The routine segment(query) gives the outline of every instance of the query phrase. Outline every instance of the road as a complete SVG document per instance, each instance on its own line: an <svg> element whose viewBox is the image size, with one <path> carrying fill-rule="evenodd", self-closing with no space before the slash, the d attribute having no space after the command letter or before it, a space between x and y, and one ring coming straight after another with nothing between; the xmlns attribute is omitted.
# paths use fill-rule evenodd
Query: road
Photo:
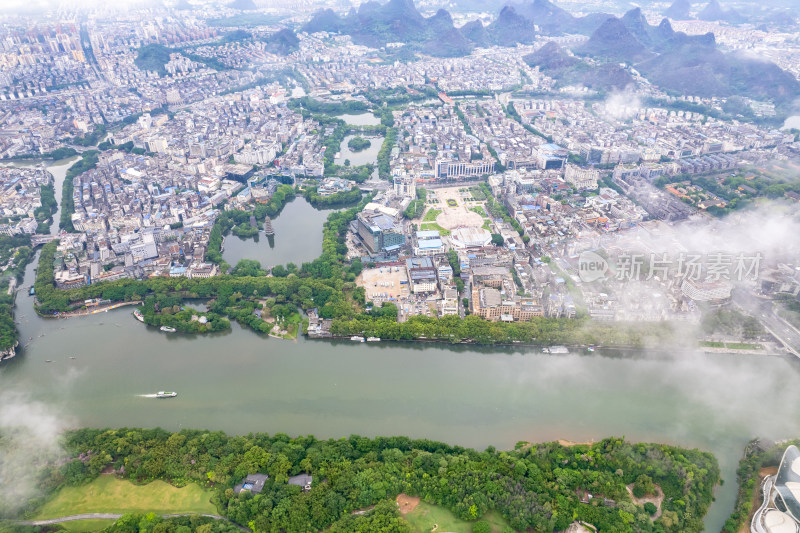
<svg viewBox="0 0 800 533"><path fill-rule="evenodd" d="M52 525L67 522L83 520L108 519L115 520L120 518L123 514L106 513L86 513L49 519L32 521L21 521L17 524L32 526L39 526ZM201 516L229 522L235 525L244 532L250 533L249 529L234 523L228 519L220 515L208 514L186 513L179 513L175 514L165 514L160 516L166 519L184 516Z"/></svg>
<svg viewBox="0 0 800 533"><path fill-rule="evenodd" d="M763 525L762 520L763 515L769 505L770 497L774 480L774 476L766 476L762 484L762 503L758 510L756 510L751 521L751 533L767 533Z"/></svg>
<svg viewBox="0 0 800 533"><path fill-rule="evenodd" d="M761 300L749 294L743 294L736 290L733 297L733 302L737 305L744 311L759 320L769 332L785 346L791 353L800 358L800 331L793 327L775 313L773 301L769 300Z"/></svg>
<svg viewBox="0 0 800 533"><path fill-rule="evenodd" d="M103 307L90 308L74 311L57 313L55 316L59 318L67 318L77 316L85 316L104 312L126 306L134 305L138 305L142 303L142 301L130 301L128 302L119 302Z"/></svg>

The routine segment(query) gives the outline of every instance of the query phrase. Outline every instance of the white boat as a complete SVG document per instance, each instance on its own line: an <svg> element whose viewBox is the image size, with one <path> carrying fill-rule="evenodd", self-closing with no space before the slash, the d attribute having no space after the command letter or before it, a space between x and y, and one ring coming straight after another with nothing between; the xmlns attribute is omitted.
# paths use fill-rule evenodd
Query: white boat
<svg viewBox="0 0 800 533"><path fill-rule="evenodd" d="M563 346L551 346L549 349L549 353L552 354L568 354L569 352L567 348Z"/></svg>
<svg viewBox="0 0 800 533"><path fill-rule="evenodd" d="M382 339L378 337L369 337L365 340L367 340L367 342L378 342Z"/></svg>
<svg viewBox="0 0 800 533"><path fill-rule="evenodd" d="M156 398L170 398L175 397L177 396L177 392L172 392L158 391L160 392L156 393Z"/></svg>
<svg viewBox="0 0 800 533"><path fill-rule="evenodd" d="M176 332L176 329L171 327L165 326L161 326L160 329L160 331L165 332L170 332L168 333Z"/></svg>
<svg viewBox="0 0 800 533"><path fill-rule="evenodd" d="M364 337L358 336L353 336L349 339L352 341L359 342L365 342L365 341Z"/></svg>
<svg viewBox="0 0 800 533"><path fill-rule="evenodd" d="M144 319L142 314L140 310L138 308L136 309L135 309L133 313L135 318L139 321L144 323Z"/></svg>

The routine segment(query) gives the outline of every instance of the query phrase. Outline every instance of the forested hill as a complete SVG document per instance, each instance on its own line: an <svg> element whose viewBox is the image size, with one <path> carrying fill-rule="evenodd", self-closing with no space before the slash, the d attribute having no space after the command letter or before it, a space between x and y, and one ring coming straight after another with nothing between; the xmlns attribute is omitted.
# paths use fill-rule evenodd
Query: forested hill
<svg viewBox="0 0 800 533"><path fill-rule="evenodd" d="M613 63L624 62L632 65L650 81L664 90L676 94L688 94L706 97L719 97L742 96L750 98L772 100L778 104L787 105L793 103L800 94L800 84L794 76L770 61L758 59L738 52L724 52L718 48L714 34L690 35L675 31L668 20L664 19L658 26L650 25L639 8L633 8L620 18L610 17L594 32L586 43L575 50L580 55L592 57L595 61Z"/></svg>
<svg viewBox="0 0 800 533"><path fill-rule="evenodd" d="M449 509L462 520L475 521L494 510L515 530L545 532L566 529L575 519L594 525L602 532L701 532L703 518L711 501L713 488L720 478L716 460L710 453L654 444L633 444L614 437L591 445L565 447L555 443L532 445L520 443L514 451L478 451L427 440L412 440L405 437L351 438L321 441L309 436L294 439L282 434L229 437L221 432L183 430L177 434L158 429L85 429L66 433L64 447L73 457L82 456L58 467L50 465L42 475L44 490L51 492L62 486L87 484L109 465L124 469L124 476L140 484L161 478L179 486L192 482L211 487L220 514L260 532L353 531L411 531L398 516L393 500L400 493L421 497L423 501ZM252 472L269 474L261 495L235 494L232 487ZM634 503L626 484L639 496L663 490L665 496L658 519L650 519L656 509ZM289 477L303 473L313 475L313 484L309 492L287 483ZM353 516L353 510L377 508L363 516ZM371 529L363 520L382 524ZM580 503L591 493L590 503Z"/></svg>

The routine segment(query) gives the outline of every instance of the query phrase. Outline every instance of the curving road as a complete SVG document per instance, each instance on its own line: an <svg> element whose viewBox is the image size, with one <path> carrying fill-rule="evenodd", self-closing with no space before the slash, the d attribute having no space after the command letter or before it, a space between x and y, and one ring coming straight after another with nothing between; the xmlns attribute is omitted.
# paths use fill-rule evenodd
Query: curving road
<svg viewBox="0 0 800 533"><path fill-rule="evenodd" d="M774 303L770 300L755 298L750 295L745 295L744 293L734 292L733 301L736 304L747 314L749 314L759 320L768 332L774 336L778 341L784 345L789 352L800 358L800 331L780 317L775 310Z"/></svg>
<svg viewBox="0 0 800 533"><path fill-rule="evenodd" d="M106 513L87 513L48 519L32 521L21 521L17 523L21 525L38 526L50 525L73 521L96 519L107 519L116 520L123 516L122 514ZM211 514L184 513L166 514L160 516L166 519L184 516L201 516L229 522L237 527L242 531L250 533L251 530L238 524L236 524L225 517L219 515Z"/></svg>
<svg viewBox="0 0 800 533"><path fill-rule="evenodd" d="M750 529L751 533L767 533L766 530L762 524L762 516L769 506L770 496L775 476L766 476L761 486L762 492L762 503L758 510L755 512L751 521L751 527Z"/></svg>

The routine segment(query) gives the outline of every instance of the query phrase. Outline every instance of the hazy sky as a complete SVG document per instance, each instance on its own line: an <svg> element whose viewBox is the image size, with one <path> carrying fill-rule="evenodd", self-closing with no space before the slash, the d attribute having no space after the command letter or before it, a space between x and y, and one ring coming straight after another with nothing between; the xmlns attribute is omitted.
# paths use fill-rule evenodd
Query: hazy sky
<svg viewBox="0 0 800 533"><path fill-rule="evenodd" d="M84 8L102 6L109 6L108 0L74 0L70 1L52 0L0 0L0 13L17 12L23 12L27 13L36 12L41 13L59 7L80 7ZM147 4L152 4L153 0L114 0L113 5L124 8L126 7Z"/></svg>

